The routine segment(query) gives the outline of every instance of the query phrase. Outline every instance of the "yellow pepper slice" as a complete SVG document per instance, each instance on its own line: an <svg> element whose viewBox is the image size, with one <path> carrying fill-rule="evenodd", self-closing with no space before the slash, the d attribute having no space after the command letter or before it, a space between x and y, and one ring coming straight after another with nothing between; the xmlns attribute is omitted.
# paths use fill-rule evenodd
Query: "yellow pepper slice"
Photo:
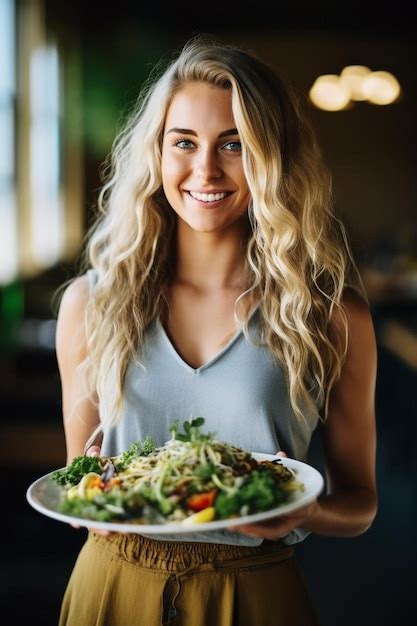
<svg viewBox="0 0 417 626"><path fill-rule="evenodd" d="M214 520L215 516L215 507L208 507L186 518L183 522L183 524L196 524L209 522Z"/></svg>

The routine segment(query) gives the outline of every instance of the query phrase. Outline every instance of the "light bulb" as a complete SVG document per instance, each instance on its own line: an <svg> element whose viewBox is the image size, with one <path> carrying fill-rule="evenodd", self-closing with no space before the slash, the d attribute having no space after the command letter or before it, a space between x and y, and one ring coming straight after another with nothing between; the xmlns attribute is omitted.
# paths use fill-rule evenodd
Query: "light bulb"
<svg viewBox="0 0 417 626"><path fill-rule="evenodd" d="M346 108L350 100L350 95L348 90L337 75L328 74L320 76L317 78L310 90L309 96L314 105L321 109L329 111L337 111Z"/></svg>
<svg viewBox="0 0 417 626"><path fill-rule="evenodd" d="M397 99L401 91L399 83L395 77L391 73L384 71L375 71L377 72L372 72L364 79L363 89L368 101L378 105L385 105L390 104Z"/></svg>
<svg viewBox="0 0 417 626"><path fill-rule="evenodd" d="M339 75L343 85L349 90L351 100L358 101L362 101L368 99L364 91L364 79L372 72L368 67L359 65L351 65L345 67Z"/></svg>

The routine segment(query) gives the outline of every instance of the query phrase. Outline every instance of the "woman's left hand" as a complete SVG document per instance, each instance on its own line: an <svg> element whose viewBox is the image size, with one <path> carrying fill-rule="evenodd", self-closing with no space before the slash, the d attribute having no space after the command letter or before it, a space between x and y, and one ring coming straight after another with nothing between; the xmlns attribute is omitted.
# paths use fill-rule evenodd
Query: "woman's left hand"
<svg viewBox="0 0 417 626"><path fill-rule="evenodd" d="M254 524L245 524L228 528L231 531L249 535L255 537L259 537L271 540L277 540L290 533L294 529L305 526L313 518L317 512L320 504L316 500L308 505L283 516L272 518L267 521ZM287 457L286 452L279 451L276 456Z"/></svg>
<svg viewBox="0 0 417 626"><path fill-rule="evenodd" d="M276 517L264 522L259 522L255 524L246 524L228 528L233 532L238 532L252 536L273 540L277 540L285 536L295 529L300 527L304 527L309 524L307 523L316 515L319 505L316 499L314 502L306 506L296 510L284 516Z"/></svg>

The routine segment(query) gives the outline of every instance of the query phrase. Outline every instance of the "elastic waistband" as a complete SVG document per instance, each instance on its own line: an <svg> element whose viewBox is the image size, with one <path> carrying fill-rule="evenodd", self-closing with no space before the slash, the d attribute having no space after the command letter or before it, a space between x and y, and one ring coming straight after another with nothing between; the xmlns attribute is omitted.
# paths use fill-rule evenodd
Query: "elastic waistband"
<svg viewBox="0 0 417 626"><path fill-rule="evenodd" d="M113 557L122 559L132 564L156 570L176 572L195 567L203 566L220 571L230 571L243 568L263 565L272 562L276 562L290 558L293 554L293 548L280 541L272 541L265 539L259 546L251 547L213 543L173 541L164 541L153 539L137 534L116 534L105 538L89 531L88 541L101 549L111 553Z"/></svg>

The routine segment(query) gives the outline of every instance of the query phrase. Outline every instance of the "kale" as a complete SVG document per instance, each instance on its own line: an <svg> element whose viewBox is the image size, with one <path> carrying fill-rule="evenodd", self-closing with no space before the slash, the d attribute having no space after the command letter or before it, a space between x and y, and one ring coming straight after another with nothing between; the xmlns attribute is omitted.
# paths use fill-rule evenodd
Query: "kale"
<svg viewBox="0 0 417 626"><path fill-rule="evenodd" d="M70 465L63 469L57 470L52 473L52 479L60 485L67 485L65 484L77 485L81 480L84 475L90 472L101 474L102 470L102 462L100 457L83 455L74 458Z"/></svg>
<svg viewBox="0 0 417 626"><path fill-rule="evenodd" d="M230 494L222 492L217 495L214 505L216 512L216 516L220 519L226 519L232 516L238 515L241 507L241 503L238 494Z"/></svg>
<svg viewBox="0 0 417 626"><path fill-rule="evenodd" d="M214 505L219 519L225 519L234 515L238 515L242 506L247 505L249 513L253 513L271 509L277 506L288 499L288 495L278 487L272 474L267 471L254 470L248 477L247 481L233 494L220 493L217 497Z"/></svg>
<svg viewBox="0 0 417 626"><path fill-rule="evenodd" d="M287 497L285 493L278 487L272 474L266 471L254 470L250 475L248 481L241 486L239 494L243 505L245 504L249 505L249 512L257 512L270 509L282 503Z"/></svg>

